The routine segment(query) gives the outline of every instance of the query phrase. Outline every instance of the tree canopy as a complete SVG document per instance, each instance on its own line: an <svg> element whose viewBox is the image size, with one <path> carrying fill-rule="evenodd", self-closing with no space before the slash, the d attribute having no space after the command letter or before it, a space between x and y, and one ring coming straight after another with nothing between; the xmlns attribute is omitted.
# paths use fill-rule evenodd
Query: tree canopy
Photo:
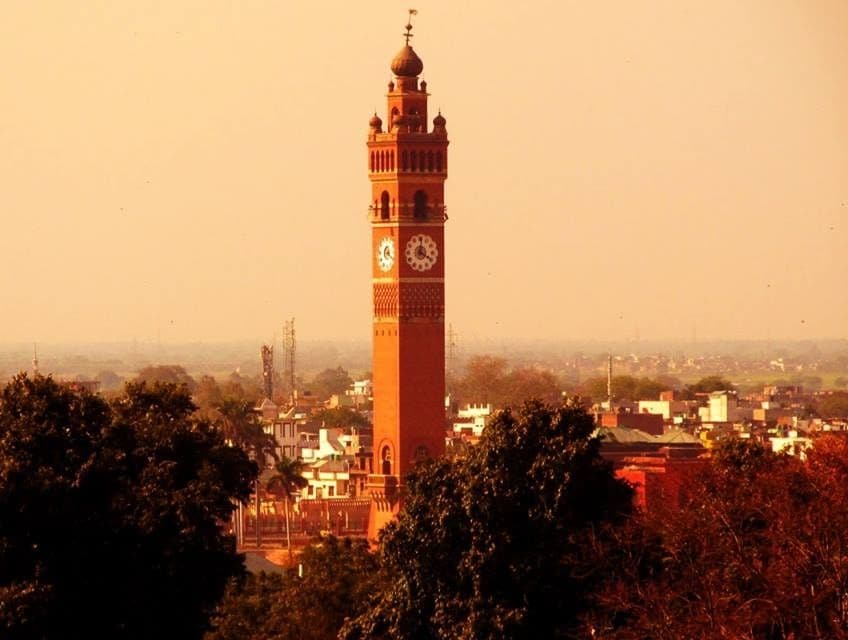
<svg viewBox="0 0 848 640"><path fill-rule="evenodd" d="M351 426L358 427L365 427L369 426L369 421L362 413L345 407L335 407L320 410L314 414L314 419L322 422L327 427L347 427Z"/></svg>
<svg viewBox="0 0 848 640"><path fill-rule="evenodd" d="M687 385L687 390L693 393L708 393L718 391L729 391L735 388L733 383L719 375L711 375L700 379L695 383Z"/></svg>
<svg viewBox="0 0 848 640"><path fill-rule="evenodd" d="M697 638L747 638L769 640L848 639L848 569L848 445L842 437L820 437L806 462L785 454L775 454L758 443L732 439L723 443L701 477L690 486L689 501L680 508L654 512L621 531L615 553L607 559L607 583L595 614L607 613L592 624L592 637L617 640Z"/></svg>
<svg viewBox="0 0 848 640"><path fill-rule="evenodd" d="M154 365L141 368L134 380L138 382L145 382L152 386L157 383L166 384L185 385L191 393L195 388L195 380L186 372L185 368L179 365Z"/></svg>
<svg viewBox="0 0 848 640"><path fill-rule="evenodd" d="M465 369L464 375L451 382L449 389L456 399L466 403L490 404L497 409L520 406L526 398L537 397L552 403L558 403L561 398L561 383L555 374L547 370L532 366L509 368L506 359L492 356L475 356L470 359Z"/></svg>
<svg viewBox="0 0 848 640"><path fill-rule="evenodd" d="M501 411L487 428L479 444L471 448L467 458L452 462L442 459L423 462L408 476L406 502L397 520L385 527L380 536L381 563L390 582L364 614L347 624L340 637L350 640L369 638L460 638L467 639L556 638L576 627L579 614L590 605L598 577L587 560L587 548L604 544L610 528L631 511L631 487L616 479L609 464L600 457L592 417L575 404L555 409L533 400L516 412Z"/></svg>
<svg viewBox="0 0 848 640"><path fill-rule="evenodd" d="M615 375L612 379L613 402L648 400L658 400L661 392L670 388L667 384L661 381L645 377L638 378L630 375ZM605 401L608 395L608 382L606 377L598 376L587 379L581 386L582 393L597 403Z"/></svg>
<svg viewBox="0 0 848 640"><path fill-rule="evenodd" d="M321 399L326 399L334 395L344 394L344 391L349 388L353 381L347 370L341 367L326 369L317 374L307 386L310 391Z"/></svg>
<svg viewBox="0 0 848 640"><path fill-rule="evenodd" d="M301 577L289 570L284 575L260 573L232 583L213 620L214 630L207 634L206 640L231 640L285 638L289 640L334 640L345 619L355 614L369 598L380 578L376 556L370 552L365 541L338 540L332 536L306 548L299 559L303 568Z"/></svg>
<svg viewBox="0 0 848 640"><path fill-rule="evenodd" d="M143 383L128 384L125 393L110 404L88 393L76 391L43 377L30 378L22 374L13 379L0 394L0 636L7 639L106 637L114 638L201 637L210 613L231 577L243 571L242 558L235 553L234 539L221 529L238 500L246 500L257 468L240 449L227 446L219 432L192 417L194 409L186 390L171 384L150 387Z"/></svg>

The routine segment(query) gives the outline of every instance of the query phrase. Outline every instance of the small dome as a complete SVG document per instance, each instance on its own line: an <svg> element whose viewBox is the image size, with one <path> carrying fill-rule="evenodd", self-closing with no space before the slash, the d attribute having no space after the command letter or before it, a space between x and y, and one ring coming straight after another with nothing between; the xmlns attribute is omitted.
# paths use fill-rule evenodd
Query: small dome
<svg viewBox="0 0 848 640"><path fill-rule="evenodd" d="M434 118L433 123L435 127L437 127L444 128L446 124L446 119L442 116L440 112L439 112L437 116Z"/></svg>
<svg viewBox="0 0 848 640"><path fill-rule="evenodd" d="M370 127L376 129L380 129L382 126L382 121L379 116L375 113L369 122Z"/></svg>
<svg viewBox="0 0 848 640"><path fill-rule="evenodd" d="M410 45L405 45L392 60L391 65L391 70L396 76L403 77L417 77L423 70L423 63Z"/></svg>

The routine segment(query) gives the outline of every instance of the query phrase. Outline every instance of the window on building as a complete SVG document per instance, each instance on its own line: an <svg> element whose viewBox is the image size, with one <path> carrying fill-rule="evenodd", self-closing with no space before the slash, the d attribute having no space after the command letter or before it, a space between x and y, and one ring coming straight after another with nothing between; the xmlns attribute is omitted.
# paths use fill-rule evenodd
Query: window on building
<svg viewBox="0 0 848 640"><path fill-rule="evenodd" d="M382 475L391 475L391 451L388 446L384 446L381 451L382 469Z"/></svg>
<svg viewBox="0 0 848 640"><path fill-rule="evenodd" d="M382 220L388 220L390 216L389 205L390 197L387 191L383 191L381 195L380 216Z"/></svg>
<svg viewBox="0 0 848 640"><path fill-rule="evenodd" d="M424 220L428 217L427 212L427 195L425 191L419 190L414 195L414 218L418 220Z"/></svg>

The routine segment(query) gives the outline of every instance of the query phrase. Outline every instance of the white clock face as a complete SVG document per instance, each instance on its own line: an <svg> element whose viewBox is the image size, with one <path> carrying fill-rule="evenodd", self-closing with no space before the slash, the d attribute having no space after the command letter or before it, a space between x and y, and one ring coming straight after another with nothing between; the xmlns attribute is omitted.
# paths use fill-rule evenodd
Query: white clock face
<svg viewBox="0 0 848 640"><path fill-rule="evenodd" d="M384 237L379 243L376 256L378 265L381 270L385 272L390 270L394 264L395 256L395 248L394 241L389 237Z"/></svg>
<svg viewBox="0 0 848 640"><path fill-rule="evenodd" d="M438 249L435 240L426 234L418 234L411 237L406 245L405 254L407 262L411 267L417 271L426 271L432 268L436 263L438 256Z"/></svg>

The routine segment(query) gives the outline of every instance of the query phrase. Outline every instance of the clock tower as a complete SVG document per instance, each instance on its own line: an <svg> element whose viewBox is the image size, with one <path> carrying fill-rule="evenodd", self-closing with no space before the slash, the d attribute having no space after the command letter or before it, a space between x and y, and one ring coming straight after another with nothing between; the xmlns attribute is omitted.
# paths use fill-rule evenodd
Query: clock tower
<svg viewBox="0 0 848 640"><path fill-rule="evenodd" d="M367 159L372 192L369 216L372 229L371 256L373 291L373 394L374 400L373 473L369 478L369 490L372 497L369 538L373 540L380 528L394 517L400 507L404 478L418 458L443 455L445 440L444 286L445 264L444 226L447 216L444 201L444 183L447 177L447 138L445 118L439 113L428 127L428 84L419 78L424 64L410 45L412 25L406 25L406 43L390 63L394 78L388 85L386 123L375 113L370 122Z"/></svg>

